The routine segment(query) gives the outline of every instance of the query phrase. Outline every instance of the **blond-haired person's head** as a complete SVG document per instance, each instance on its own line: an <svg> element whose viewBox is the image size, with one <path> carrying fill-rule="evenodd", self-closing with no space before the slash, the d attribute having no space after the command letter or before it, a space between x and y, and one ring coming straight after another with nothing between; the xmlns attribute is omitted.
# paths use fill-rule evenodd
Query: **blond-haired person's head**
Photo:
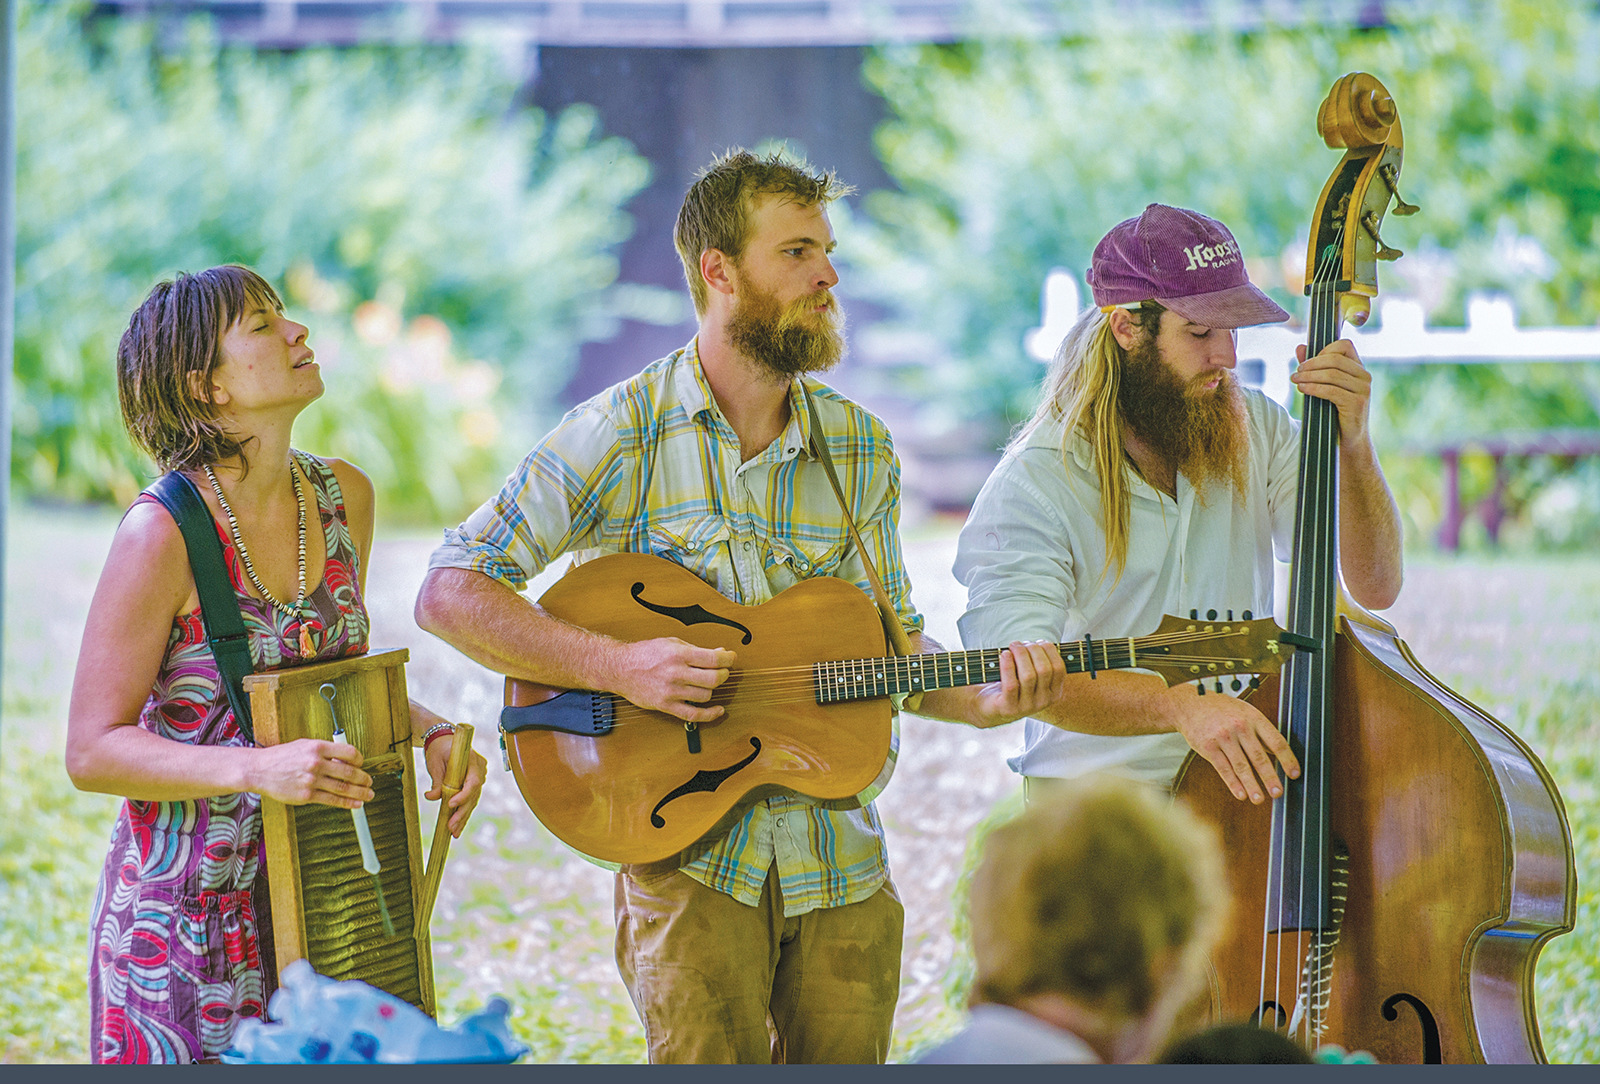
<svg viewBox="0 0 1600 1084"><path fill-rule="evenodd" d="M751 236L758 200L770 196L805 207L825 206L854 190L841 182L833 172L816 170L802 159L780 150L761 155L736 147L712 160L689 188L676 221L674 239L697 315L704 318L708 305L709 292L701 271L702 253L715 249L738 265Z"/></svg>
<svg viewBox="0 0 1600 1084"><path fill-rule="evenodd" d="M1198 991L1208 954L1225 920L1227 893L1216 834L1179 805L1139 784L1107 777L1088 777L1056 787L988 837L971 889L970 914L977 968L973 1000L1024 1009L1078 1035L1106 1061L1139 1060L1160 1046L1176 1012Z"/></svg>

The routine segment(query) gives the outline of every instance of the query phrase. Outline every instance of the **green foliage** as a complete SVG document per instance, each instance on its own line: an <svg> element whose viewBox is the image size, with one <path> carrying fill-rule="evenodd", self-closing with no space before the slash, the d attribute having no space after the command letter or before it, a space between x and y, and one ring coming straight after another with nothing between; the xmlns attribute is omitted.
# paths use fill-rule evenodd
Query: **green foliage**
<svg viewBox="0 0 1600 1084"><path fill-rule="evenodd" d="M19 388L13 475L24 490L74 499L127 499L151 472L121 432L115 389L114 350L130 312L160 277L225 262L245 262L279 285L321 352L330 393L307 419L308 450L351 455L380 480L380 509L433 518L460 514L463 491L482 497L502 476L511 450L531 439L567 378L581 343L610 334L617 318L660 300L610 291L617 265L609 250L632 229L622 207L647 181L648 165L619 139L600 139L593 110L575 106L556 118L509 107L515 87L487 50L402 47L268 54L221 46L204 21L191 21L178 47L161 48L143 21L114 19L83 26L84 5L23 3L19 19L17 377ZM363 334L355 324L359 305L376 300L404 325L425 317L421 337L454 342L430 375L435 385L462 376L468 387L442 395L425 381L398 379L391 343L418 336Z"/></svg>
<svg viewBox="0 0 1600 1084"><path fill-rule="evenodd" d="M87 981L89 913L117 802L107 796L78 793L66 778L59 747L47 753L13 739L6 742L0 791L0 948L0 1062L87 1062L88 997ZM22 706L7 700L6 726L16 727Z"/></svg>
<svg viewBox="0 0 1600 1084"><path fill-rule="evenodd" d="M1426 448L1461 444L1464 438L1547 429L1593 429L1600 425L1600 363L1539 363L1492 365L1422 365L1376 370L1372 430L1383 455L1383 466L1400 507L1406 536L1412 545L1428 540L1444 516L1442 465ZM1502 503L1507 519L1501 529L1499 544L1516 549L1591 551L1600 535L1600 460L1538 456L1504 461ZM1496 466L1486 452L1470 450L1460 459L1459 485L1463 507L1469 508L1489 495L1496 486ZM1461 543L1464 549L1481 549L1489 544L1480 516L1465 521Z"/></svg>
<svg viewBox="0 0 1600 1084"><path fill-rule="evenodd" d="M1380 75L1400 106L1407 140L1402 189L1423 213L1385 222L1386 238L1412 255L1384 268L1381 288L1419 296L1435 323L1461 323L1467 294L1486 290L1512 294L1523 324L1593 323L1600 312L1600 247L1594 243L1600 203L1600 12L1582 0L1387 7L1395 26L1370 31L1329 24L1235 30L1221 6L1211 28L1137 25L1104 6L1078 16L1078 32L1063 36L1022 33L1015 9L960 45L883 46L870 57L865 74L894 114L876 135L880 156L901 190L876 193L866 203L871 222L850 245L859 255L858 286L899 312L905 332L939 351L931 361L897 373L937 417L982 422L996 435L1032 411L1042 370L1022 352L1022 335L1039 322L1041 283L1056 265L1081 275L1104 231L1155 201L1194 207L1228 222L1247 254L1251 277L1293 312L1305 305L1299 291L1309 219L1322 184L1338 160L1314 131L1318 105L1337 76L1359 69ZM1600 427L1600 367L1444 366L1392 375L1379 424L1388 448L1398 448L1439 435L1565 426ZM1550 465L1513 464L1512 513L1525 511ZM1530 539L1564 535L1593 542L1568 516L1564 525L1527 528ZM1600 488L1580 480L1583 507L1600 517ZM1468 486L1463 498L1474 501L1488 490Z"/></svg>

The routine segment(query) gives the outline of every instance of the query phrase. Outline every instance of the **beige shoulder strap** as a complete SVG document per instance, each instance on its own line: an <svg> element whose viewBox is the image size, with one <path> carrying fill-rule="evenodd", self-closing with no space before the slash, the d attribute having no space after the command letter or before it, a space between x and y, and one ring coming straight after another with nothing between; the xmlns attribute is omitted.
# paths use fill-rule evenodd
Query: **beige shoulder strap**
<svg viewBox="0 0 1600 1084"><path fill-rule="evenodd" d="M889 641L897 655L908 655L915 653L895 610L882 584L869 551L861 539L854 520L854 516L841 486L823 434L823 428L809 391L802 378L801 384L810 419L810 445L813 453L821 462L839 502L850 539L861 556Z"/></svg>

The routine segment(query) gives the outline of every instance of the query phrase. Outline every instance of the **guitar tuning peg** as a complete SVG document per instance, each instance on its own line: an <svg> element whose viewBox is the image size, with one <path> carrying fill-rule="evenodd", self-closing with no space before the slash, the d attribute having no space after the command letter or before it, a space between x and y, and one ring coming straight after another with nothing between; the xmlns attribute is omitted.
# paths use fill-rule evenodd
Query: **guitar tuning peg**
<svg viewBox="0 0 1600 1084"><path fill-rule="evenodd" d="M1214 687L1217 694L1223 693L1223 682L1220 677L1216 679Z"/></svg>
<svg viewBox="0 0 1600 1084"><path fill-rule="evenodd" d="M1207 620L1215 620L1217 617L1217 611L1214 609L1209 609L1206 614Z"/></svg>
<svg viewBox="0 0 1600 1084"><path fill-rule="evenodd" d="M1243 684L1239 678L1235 676L1231 683L1231 690L1237 693L1242 689Z"/></svg>
<svg viewBox="0 0 1600 1084"><path fill-rule="evenodd" d="M1229 622L1233 621L1233 612L1230 608L1226 612L1226 618Z"/></svg>
<svg viewBox="0 0 1600 1084"><path fill-rule="evenodd" d="M1203 680L1196 683L1197 693L1200 696L1204 696L1206 693L1205 685Z"/></svg>
<svg viewBox="0 0 1600 1084"><path fill-rule="evenodd" d="M1259 689L1262 682L1259 675L1253 675L1249 681L1248 685L1251 690Z"/></svg>
<svg viewBox="0 0 1600 1084"><path fill-rule="evenodd" d="M1253 619L1253 615L1251 610L1245 609L1247 610L1242 611L1242 620L1249 621Z"/></svg>
<svg viewBox="0 0 1600 1084"><path fill-rule="evenodd" d="M1190 614L1190 620L1198 620L1198 609L1191 609Z"/></svg>

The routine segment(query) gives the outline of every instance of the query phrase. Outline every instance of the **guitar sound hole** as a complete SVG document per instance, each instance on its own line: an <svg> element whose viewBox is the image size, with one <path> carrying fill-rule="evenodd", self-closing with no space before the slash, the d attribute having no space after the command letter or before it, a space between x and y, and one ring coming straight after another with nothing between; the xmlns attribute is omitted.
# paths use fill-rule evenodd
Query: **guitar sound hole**
<svg viewBox="0 0 1600 1084"><path fill-rule="evenodd" d="M675 799L694 793L708 793L716 791L723 782L749 765L761 754L761 743L759 738L752 736L748 739L753 750L747 757L724 769L697 771L692 778L663 797L652 810L649 820L656 829L665 828L665 819L660 816L660 810Z"/></svg>

